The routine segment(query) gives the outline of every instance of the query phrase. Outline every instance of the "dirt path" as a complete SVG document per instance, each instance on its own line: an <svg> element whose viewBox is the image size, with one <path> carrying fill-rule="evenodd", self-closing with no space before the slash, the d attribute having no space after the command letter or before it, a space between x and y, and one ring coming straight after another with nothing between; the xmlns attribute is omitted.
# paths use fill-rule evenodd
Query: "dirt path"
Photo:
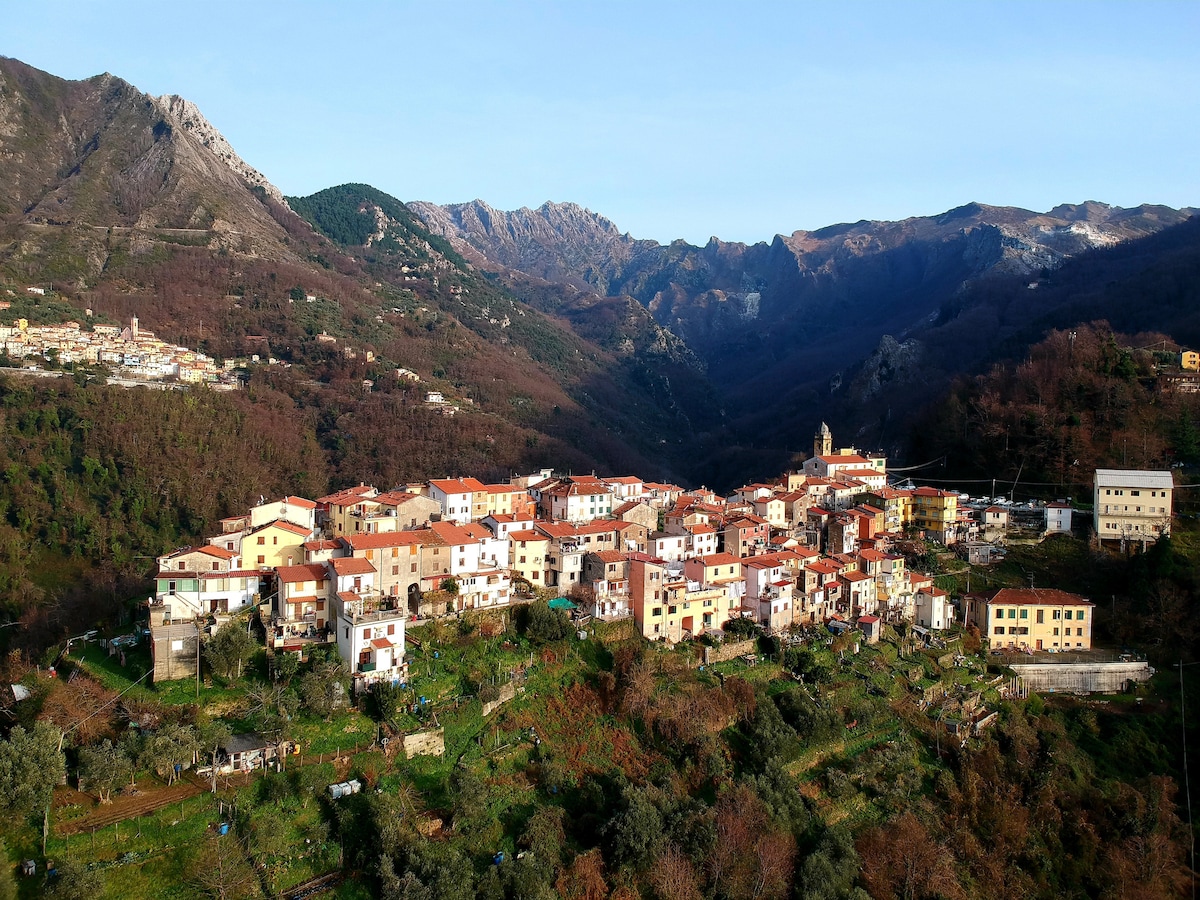
<svg viewBox="0 0 1200 900"><path fill-rule="evenodd" d="M206 789L206 785L185 777L169 787L158 785L140 788L136 794L123 794L114 797L111 803L98 806L82 817L55 826L55 833L61 836L79 833L84 833L130 819L147 815L170 805L198 795ZM56 805L78 801L84 797L88 802L95 800L89 795L63 789L55 793Z"/></svg>

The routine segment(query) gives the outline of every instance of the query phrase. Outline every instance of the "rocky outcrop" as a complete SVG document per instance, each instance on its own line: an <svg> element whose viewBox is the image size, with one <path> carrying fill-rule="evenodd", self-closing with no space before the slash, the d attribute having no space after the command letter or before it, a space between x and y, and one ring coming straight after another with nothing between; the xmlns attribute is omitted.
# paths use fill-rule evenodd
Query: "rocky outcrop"
<svg viewBox="0 0 1200 900"><path fill-rule="evenodd" d="M202 114L196 104L177 95L166 95L154 99L168 120L192 135L237 175L251 185L261 188L278 203L287 205L283 195L263 174L243 160L224 137Z"/></svg>

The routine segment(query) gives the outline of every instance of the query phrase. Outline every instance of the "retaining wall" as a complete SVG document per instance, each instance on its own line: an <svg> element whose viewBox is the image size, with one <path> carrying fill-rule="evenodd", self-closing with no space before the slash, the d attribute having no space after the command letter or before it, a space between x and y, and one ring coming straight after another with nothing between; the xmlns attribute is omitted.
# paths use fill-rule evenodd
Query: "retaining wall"
<svg viewBox="0 0 1200 900"><path fill-rule="evenodd" d="M1048 693L1058 691L1098 693L1119 693L1124 691L1129 682L1139 683L1148 681L1155 672L1146 661L1136 662L1110 662L1053 664L1025 663L1010 664L1011 668L1029 690Z"/></svg>

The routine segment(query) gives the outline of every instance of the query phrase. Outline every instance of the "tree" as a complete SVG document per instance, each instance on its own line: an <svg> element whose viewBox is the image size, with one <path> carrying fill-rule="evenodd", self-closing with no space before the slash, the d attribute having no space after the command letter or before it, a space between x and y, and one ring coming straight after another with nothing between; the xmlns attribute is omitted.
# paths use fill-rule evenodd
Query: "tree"
<svg viewBox="0 0 1200 900"><path fill-rule="evenodd" d="M77 859L68 858L57 862L55 875L47 877L45 896L49 900L92 900L104 893L104 881L100 871L89 870L83 862Z"/></svg>
<svg viewBox="0 0 1200 900"><path fill-rule="evenodd" d="M17 900L18 894L18 887L14 875L14 871L9 858L8 849L4 841L0 839L0 900Z"/></svg>
<svg viewBox="0 0 1200 900"><path fill-rule="evenodd" d="M240 677L244 665L253 655L258 646L257 642L240 621L235 619L225 623L218 630L204 645L204 655L209 664L215 672L225 678Z"/></svg>
<svg viewBox="0 0 1200 900"><path fill-rule="evenodd" d="M211 791L215 794L217 790L217 762L221 747L227 745L232 735L232 731L228 724L219 719L210 719L199 722L198 735L198 743L203 749L211 765Z"/></svg>
<svg viewBox="0 0 1200 900"><path fill-rule="evenodd" d="M43 811L43 853L48 838L50 806L54 787L65 779L65 759L60 748L62 733L53 725L38 721L30 732L19 726L13 728L7 741L0 741L0 809L21 817L27 817L39 810Z"/></svg>
<svg viewBox="0 0 1200 900"><path fill-rule="evenodd" d="M259 893L258 878L247 860L241 841L233 834L221 835L210 833L192 860L188 870L188 882L205 894L218 900L241 900Z"/></svg>
<svg viewBox="0 0 1200 900"><path fill-rule="evenodd" d="M848 830L839 827L826 830L811 853L806 857L800 868L796 896L805 900L869 900L869 894L854 885L860 866L860 860Z"/></svg>
<svg viewBox="0 0 1200 900"><path fill-rule="evenodd" d="M191 767L200 749L196 731L191 727L169 723L147 737L139 761L143 765L154 770L161 777L166 778L168 784L172 784L176 779L180 771Z"/></svg>
<svg viewBox="0 0 1200 900"><path fill-rule="evenodd" d="M298 653L286 652L276 653L274 660L274 677L277 681L281 679L286 683L290 683L293 677L298 673L300 665L300 657Z"/></svg>
<svg viewBox="0 0 1200 900"><path fill-rule="evenodd" d="M0 741L0 809L21 816L28 816L45 807L51 798L53 787L61 782L65 775L65 759L58 747L61 735L58 729L44 722L36 722L31 732L19 726L13 728L7 741Z"/></svg>
<svg viewBox="0 0 1200 900"><path fill-rule="evenodd" d="M133 765L122 746L114 745L110 739L105 739L101 744L93 747L85 747L80 750L80 762L79 769L80 779L88 788L96 791L101 804L111 802L111 793L126 782L131 777Z"/></svg>
<svg viewBox="0 0 1200 900"><path fill-rule="evenodd" d="M624 809L612 818L604 828L611 859L618 865L640 869L646 867L653 861L664 838L663 820L658 810L643 793L630 790L626 792Z"/></svg>
<svg viewBox="0 0 1200 900"><path fill-rule="evenodd" d="M535 643L545 643L564 639L570 632L570 621L562 610L551 609L548 604L538 601L525 606L520 610L518 625L527 638Z"/></svg>
<svg viewBox="0 0 1200 900"><path fill-rule="evenodd" d="M656 896L662 900L700 900L701 896L695 869L690 859L673 844L668 844L656 859L650 872L650 881Z"/></svg>
<svg viewBox="0 0 1200 900"><path fill-rule="evenodd" d="M348 688L345 670L339 661L321 661L315 663L310 671L301 677L299 690L301 701L305 708L327 720L339 709L346 705Z"/></svg>

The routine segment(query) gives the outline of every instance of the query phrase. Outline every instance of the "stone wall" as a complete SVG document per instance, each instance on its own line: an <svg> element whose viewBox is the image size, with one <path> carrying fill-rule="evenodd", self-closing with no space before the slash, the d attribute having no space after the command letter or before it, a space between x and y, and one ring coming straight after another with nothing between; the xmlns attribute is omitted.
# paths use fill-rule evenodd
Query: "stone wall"
<svg viewBox="0 0 1200 900"><path fill-rule="evenodd" d="M1049 693L1059 691L1098 693L1122 693L1129 682L1141 683L1149 680L1154 671L1147 662L1134 662L1090 663L1086 662L1061 664L1017 663L1009 665L1025 687L1032 691Z"/></svg>
<svg viewBox="0 0 1200 900"><path fill-rule="evenodd" d="M518 689L515 682L510 681L500 689L499 696L496 700L484 703L482 707L482 715L486 718L494 711L515 697ZM522 686L521 691L525 690Z"/></svg>
<svg viewBox="0 0 1200 900"><path fill-rule="evenodd" d="M444 728L439 728L428 731L407 734L402 737L403 747L405 757L410 759L419 755L426 755L443 756L445 752L444 735Z"/></svg>
<svg viewBox="0 0 1200 900"><path fill-rule="evenodd" d="M730 660L742 656L757 652L757 642L754 638L737 642L725 643L718 647L704 647L702 661L704 665L709 665Z"/></svg>

